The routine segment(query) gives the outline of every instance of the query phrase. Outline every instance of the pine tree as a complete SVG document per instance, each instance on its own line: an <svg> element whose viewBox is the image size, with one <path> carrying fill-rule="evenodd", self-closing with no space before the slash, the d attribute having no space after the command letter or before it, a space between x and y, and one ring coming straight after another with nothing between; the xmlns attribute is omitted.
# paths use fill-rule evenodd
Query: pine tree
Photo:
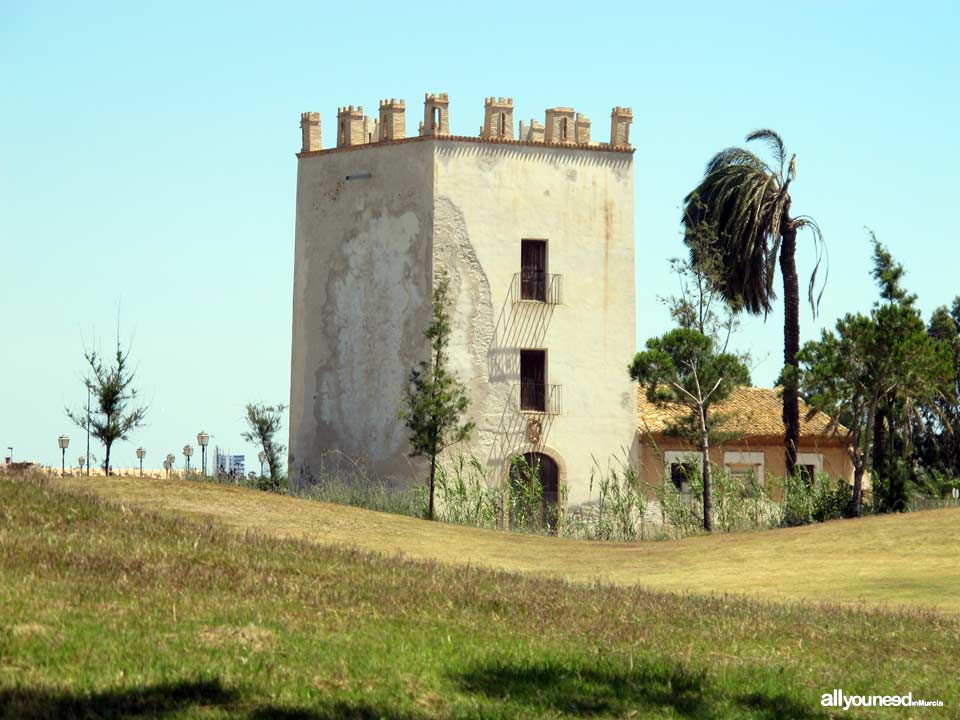
<svg viewBox="0 0 960 720"><path fill-rule="evenodd" d="M460 422L469 404L465 387L454 374L446 368L447 352L451 330L448 308L449 302L449 280L445 274L438 273L432 297L432 320L423 335L430 341L431 353L429 361L422 361L410 372L406 390L406 403L400 414L409 431L410 457L429 457L430 463L428 519L434 519L434 494L437 458L444 449L468 438L474 427L472 421Z"/></svg>

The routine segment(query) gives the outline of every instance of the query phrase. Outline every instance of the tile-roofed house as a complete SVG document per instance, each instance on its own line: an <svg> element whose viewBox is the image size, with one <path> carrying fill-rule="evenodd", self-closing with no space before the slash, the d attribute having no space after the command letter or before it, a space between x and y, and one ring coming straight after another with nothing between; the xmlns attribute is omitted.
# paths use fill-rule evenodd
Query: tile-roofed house
<svg viewBox="0 0 960 720"><path fill-rule="evenodd" d="M727 399L711 408L711 413L722 419L715 431L728 438L711 446L711 462L732 472L765 479L770 473L781 477L785 474L784 428L782 418L782 398L777 388L744 387L733 391ZM658 406L648 401L644 388L637 388L637 427L640 450L641 475L649 484L665 476L680 484L678 468L687 463L699 464L701 460L697 448L670 431L689 412L682 406ZM800 399L800 446L798 450L798 463L804 472L825 472L831 476L852 479L853 470L844 438L847 430L841 425L834 429L831 418L823 413L811 413L809 407Z"/></svg>
<svg viewBox="0 0 960 720"><path fill-rule="evenodd" d="M734 390L726 400L713 407L711 411L724 418L716 430L725 433L736 433L752 437L783 437L782 402L779 388L743 387ZM688 412L684 406L671 407L657 406L648 401L644 389L638 387L637 398L637 419L639 432L664 433ZM835 438L838 434L842 436L846 429L841 425L835 433L831 425L831 417L818 412L809 417L810 409L800 398L800 433L802 437Z"/></svg>

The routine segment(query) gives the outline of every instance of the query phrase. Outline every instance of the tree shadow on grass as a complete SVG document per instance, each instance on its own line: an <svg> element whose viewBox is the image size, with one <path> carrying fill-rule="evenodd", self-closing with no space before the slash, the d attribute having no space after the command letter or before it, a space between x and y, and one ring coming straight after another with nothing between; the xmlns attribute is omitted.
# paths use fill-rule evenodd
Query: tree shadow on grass
<svg viewBox="0 0 960 720"><path fill-rule="evenodd" d="M245 720L406 720L427 720L432 717L419 712L399 709L363 702L337 701L323 704L319 709L282 708L273 706L260 707L244 716Z"/></svg>
<svg viewBox="0 0 960 720"><path fill-rule="evenodd" d="M542 661L527 663L492 663L477 666L453 677L462 691L521 706L526 712L563 713L579 717L619 717L631 712L671 712L677 716L697 720L713 720L732 716L756 718L764 720L786 717L808 720L827 717L821 710L777 691L772 694L752 693L730 696L711 684L705 674L691 671L681 666L662 663L635 664L632 670L609 662L586 665Z"/></svg>
<svg viewBox="0 0 960 720"><path fill-rule="evenodd" d="M0 689L0 720L37 720L54 718L68 720L87 720L91 718L157 718L195 706L225 705L237 701L237 692L223 687L219 680L200 680L171 682L132 688L121 688L90 693L79 693L53 688L14 688Z"/></svg>
<svg viewBox="0 0 960 720"><path fill-rule="evenodd" d="M420 713L397 709L371 703L328 700L313 708L284 707L271 704L260 704L223 685L218 679L171 682L131 688L121 688L90 693L81 693L53 688L0 688L0 720L111 720L158 719L197 708L218 708L229 716L250 720L379 720L384 717L393 720L426 720L427 716Z"/></svg>

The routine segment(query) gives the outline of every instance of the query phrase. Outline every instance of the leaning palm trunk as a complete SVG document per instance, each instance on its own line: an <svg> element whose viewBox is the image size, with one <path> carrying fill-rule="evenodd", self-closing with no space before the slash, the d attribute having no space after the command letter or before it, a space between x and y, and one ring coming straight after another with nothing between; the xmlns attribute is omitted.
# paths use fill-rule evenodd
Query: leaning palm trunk
<svg viewBox="0 0 960 720"><path fill-rule="evenodd" d="M799 442L799 431L798 372L797 355L800 343L799 316L799 298L798 279L795 260L796 229L789 227L790 220L786 218L786 228L783 232L783 241L780 251L780 266L783 279L784 298L784 370L782 379L783 393L783 410L782 415L785 431L785 469L787 477L792 477L796 471L797 453Z"/></svg>

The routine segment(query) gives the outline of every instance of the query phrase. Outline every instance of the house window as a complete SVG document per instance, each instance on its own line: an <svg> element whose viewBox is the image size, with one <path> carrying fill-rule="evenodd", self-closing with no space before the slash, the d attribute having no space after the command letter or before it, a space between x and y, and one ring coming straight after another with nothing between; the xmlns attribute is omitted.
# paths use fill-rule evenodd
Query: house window
<svg viewBox="0 0 960 720"><path fill-rule="evenodd" d="M561 123L561 130L560 134L561 138L561 141L566 141L568 138L568 118L562 118Z"/></svg>
<svg viewBox="0 0 960 720"><path fill-rule="evenodd" d="M678 492L689 493L691 480L701 473L703 459L700 453L692 451L675 451L669 450L664 453L664 458L669 479Z"/></svg>
<svg viewBox="0 0 960 720"><path fill-rule="evenodd" d="M727 466L727 470L731 476L743 479L755 477L756 469L756 465L742 464L733 464Z"/></svg>
<svg viewBox="0 0 960 720"><path fill-rule="evenodd" d="M690 481L698 471L698 466L693 463L685 462L674 462L670 464L670 477L671 481L677 490L682 493L690 493Z"/></svg>
<svg viewBox="0 0 960 720"><path fill-rule="evenodd" d="M438 107L434 107L432 115L432 126L435 131L439 131L441 127L441 109Z"/></svg>
<svg viewBox="0 0 960 720"><path fill-rule="evenodd" d="M756 484L763 487L765 476L765 457L763 452L750 452L728 451L724 453L724 469L733 476L744 481L746 486L748 480L750 485Z"/></svg>
<svg viewBox="0 0 960 720"><path fill-rule="evenodd" d="M810 484L815 478L817 473L822 471L823 467L823 455L820 453L801 452L797 454L797 470L801 478Z"/></svg>
<svg viewBox="0 0 960 720"><path fill-rule="evenodd" d="M547 294L547 242L543 240L533 240L523 239L521 243L521 274L520 281L521 299L534 301L545 302Z"/></svg>
<svg viewBox="0 0 960 720"><path fill-rule="evenodd" d="M537 412L546 412L546 350L520 350L520 406L521 410Z"/></svg>

